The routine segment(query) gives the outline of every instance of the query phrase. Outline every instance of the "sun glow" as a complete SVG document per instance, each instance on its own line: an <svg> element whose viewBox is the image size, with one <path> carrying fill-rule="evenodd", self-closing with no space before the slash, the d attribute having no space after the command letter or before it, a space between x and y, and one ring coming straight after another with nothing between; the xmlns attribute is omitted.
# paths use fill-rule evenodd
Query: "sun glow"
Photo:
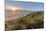
<svg viewBox="0 0 46 31"><path fill-rule="evenodd" d="M12 8L12 11L15 11L15 8Z"/></svg>
<svg viewBox="0 0 46 31"><path fill-rule="evenodd" d="M19 8L13 7L9 7L9 9L12 9L10 10L14 11Z"/></svg>
<svg viewBox="0 0 46 31"><path fill-rule="evenodd" d="M23 8L17 7L8 7L8 9L11 9L13 11L17 10L21 10Z"/></svg>

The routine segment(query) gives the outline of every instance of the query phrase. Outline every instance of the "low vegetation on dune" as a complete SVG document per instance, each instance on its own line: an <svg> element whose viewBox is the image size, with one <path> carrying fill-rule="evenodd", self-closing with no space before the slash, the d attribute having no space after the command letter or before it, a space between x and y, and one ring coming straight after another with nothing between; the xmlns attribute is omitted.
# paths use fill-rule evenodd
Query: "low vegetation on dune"
<svg viewBox="0 0 46 31"><path fill-rule="evenodd" d="M44 24L44 20L43 22L44 18L44 12L42 11L38 11L40 12L34 12L27 15L23 17L21 17L17 19L11 20L6 22L5 26L5 30L7 31L8 30L18 30L31 29L37 29L45 27L43 26Z"/></svg>

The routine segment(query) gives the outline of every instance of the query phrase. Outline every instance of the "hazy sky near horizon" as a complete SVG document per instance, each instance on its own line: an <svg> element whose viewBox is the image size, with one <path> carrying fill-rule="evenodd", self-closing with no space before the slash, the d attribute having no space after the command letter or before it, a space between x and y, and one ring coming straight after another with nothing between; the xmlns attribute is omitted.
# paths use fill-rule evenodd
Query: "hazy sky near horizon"
<svg viewBox="0 0 46 31"><path fill-rule="evenodd" d="M16 7L26 9L30 9L39 10L43 10L44 8L44 3L36 2L30 2L18 1L13 1L7 0L5 1L6 5L5 4L6 8L9 7Z"/></svg>

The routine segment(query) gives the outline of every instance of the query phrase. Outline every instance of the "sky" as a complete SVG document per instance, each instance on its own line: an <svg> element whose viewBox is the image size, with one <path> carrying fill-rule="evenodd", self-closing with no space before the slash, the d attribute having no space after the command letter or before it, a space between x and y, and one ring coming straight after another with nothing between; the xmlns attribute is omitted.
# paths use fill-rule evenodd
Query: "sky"
<svg viewBox="0 0 46 31"><path fill-rule="evenodd" d="M36 2L29 2L19 1L15 1L7 0L5 1L6 7L6 8L11 7L15 7L25 9L27 9L32 10L30 9L37 10L43 10L44 8L44 3Z"/></svg>

